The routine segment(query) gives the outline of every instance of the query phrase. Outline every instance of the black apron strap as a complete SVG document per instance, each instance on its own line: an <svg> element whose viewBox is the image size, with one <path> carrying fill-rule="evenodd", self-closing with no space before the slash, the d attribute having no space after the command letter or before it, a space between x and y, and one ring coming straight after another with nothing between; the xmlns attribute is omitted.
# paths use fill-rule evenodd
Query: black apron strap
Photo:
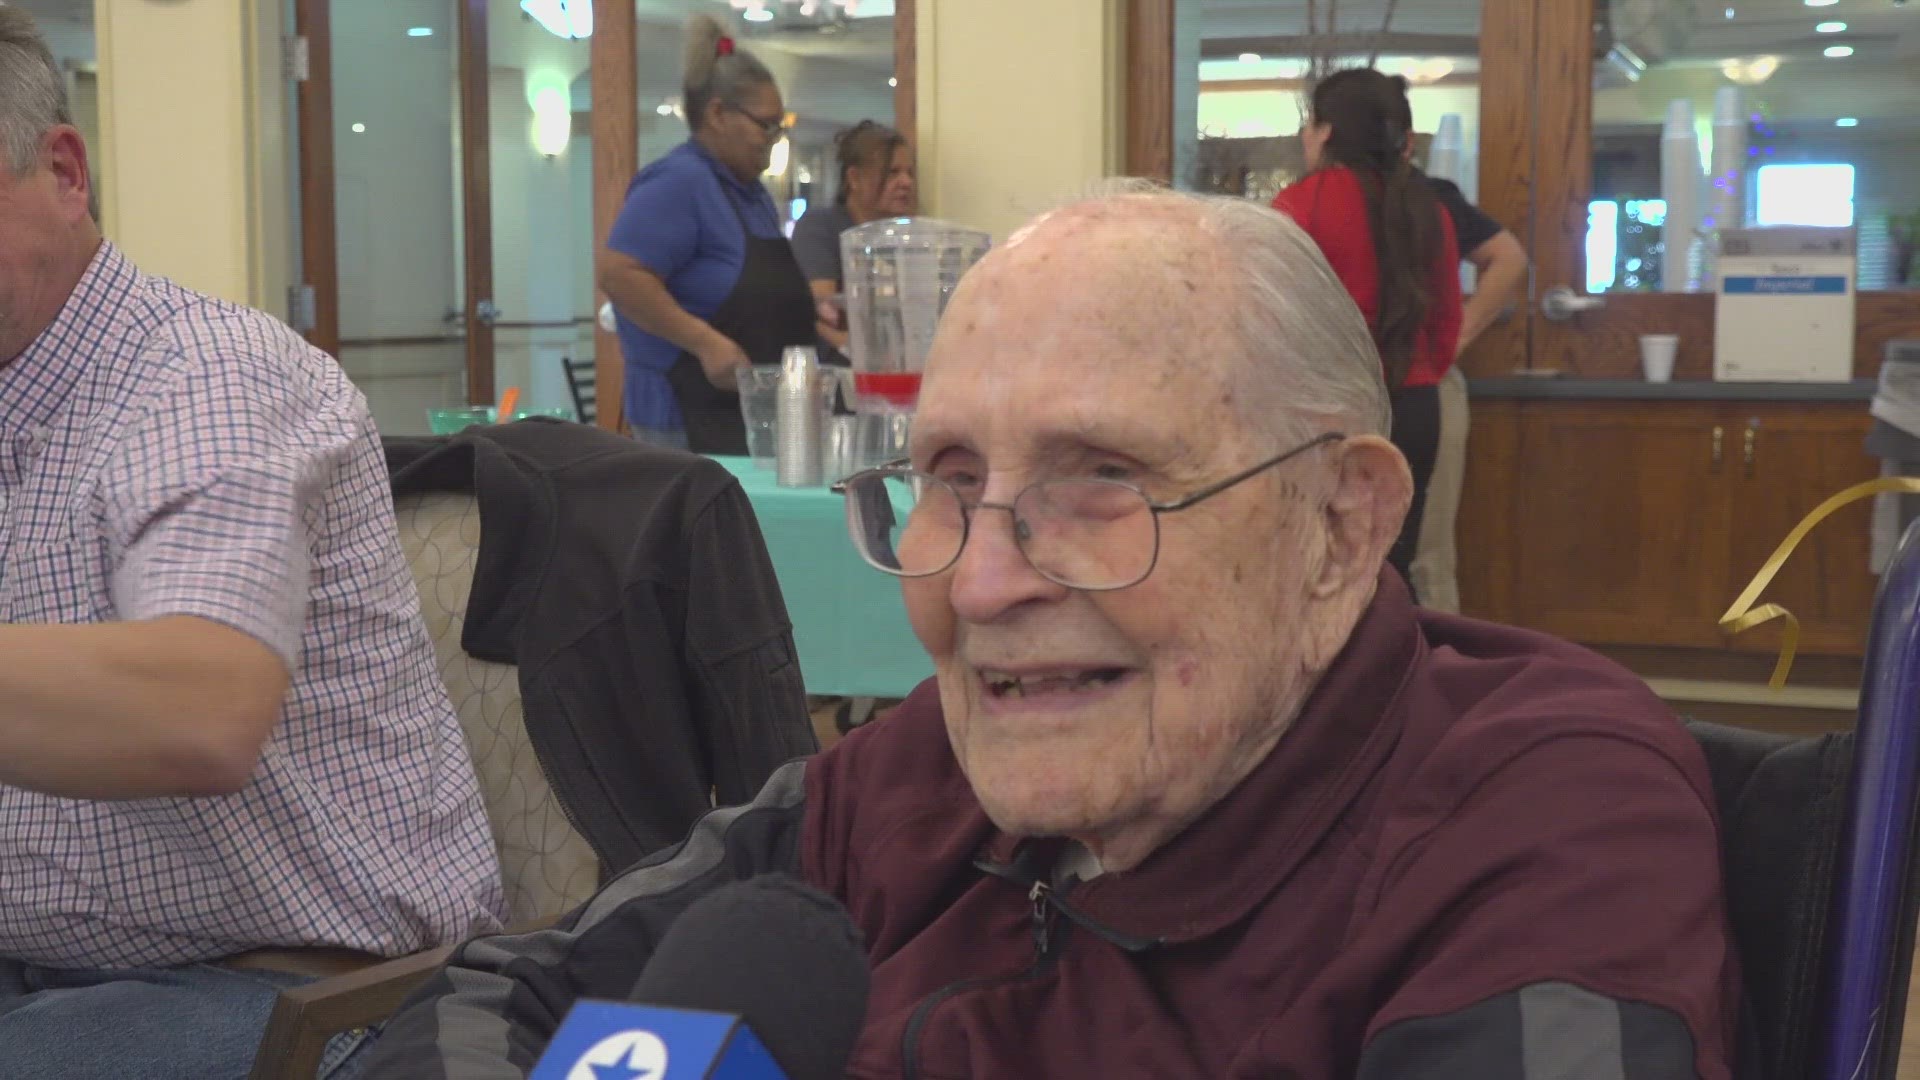
<svg viewBox="0 0 1920 1080"><path fill-rule="evenodd" d="M816 315L811 290L785 236L755 237L728 181L716 176L741 228L746 251L741 273L732 290L708 324L735 342L755 365L778 363L786 346L814 344ZM696 356L683 352L667 375L682 409L690 450L701 454L746 455L746 434L737 391L713 386Z"/></svg>

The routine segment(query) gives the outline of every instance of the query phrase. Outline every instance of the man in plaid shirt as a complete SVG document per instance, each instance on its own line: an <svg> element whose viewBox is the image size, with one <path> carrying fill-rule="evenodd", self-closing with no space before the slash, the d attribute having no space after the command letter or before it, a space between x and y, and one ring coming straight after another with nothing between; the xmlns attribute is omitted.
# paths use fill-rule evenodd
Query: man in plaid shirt
<svg viewBox="0 0 1920 1080"><path fill-rule="evenodd" d="M87 151L67 112L62 78L26 15L0 5L0 1077L244 1077L278 988L305 981L284 953L315 948L392 957L495 928L503 904L494 848L460 728L442 687L394 522L380 447L363 399L336 365L275 320L144 275L101 236L93 219Z"/></svg>

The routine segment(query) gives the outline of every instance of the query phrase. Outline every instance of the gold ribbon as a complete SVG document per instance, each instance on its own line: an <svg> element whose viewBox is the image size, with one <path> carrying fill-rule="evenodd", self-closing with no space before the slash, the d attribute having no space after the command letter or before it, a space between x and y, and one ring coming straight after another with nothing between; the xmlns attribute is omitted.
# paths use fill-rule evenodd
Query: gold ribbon
<svg viewBox="0 0 1920 1080"><path fill-rule="evenodd" d="M1777 689L1784 686L1798 646L1800 627L1798 619L1787 609L1776 603L1755 606L1761 595L1807 535L1835 512L1857 501L1884 493L1920 494L1920 478L1885 477L1854 485L1829 498L1801 520L1766 561L1735 602L1720 619L1718 625L1728 635L1736 635L1777 619L1785 620L1779 658L1769 682L1770 687Z"/></svg>

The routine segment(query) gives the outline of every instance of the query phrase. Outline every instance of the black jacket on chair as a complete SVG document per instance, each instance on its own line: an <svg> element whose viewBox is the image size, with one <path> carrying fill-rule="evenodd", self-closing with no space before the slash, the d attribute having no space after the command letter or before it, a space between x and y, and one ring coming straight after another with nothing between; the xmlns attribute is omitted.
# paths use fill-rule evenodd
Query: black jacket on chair
<svg viewBox="0 0 1920 1080"><path fill-rule="evenodd" d="M611 874L679 841L710 806L748 802L778 766L816 750L787 610L751 504L738 482L718 463L686 453L657 449L585 425L533 420L440 438L390 438L385 443L395 496L432 492L472 493L478 500L482 536L461 645L475 658L517 665L530 740L562 806Z"/></svg>

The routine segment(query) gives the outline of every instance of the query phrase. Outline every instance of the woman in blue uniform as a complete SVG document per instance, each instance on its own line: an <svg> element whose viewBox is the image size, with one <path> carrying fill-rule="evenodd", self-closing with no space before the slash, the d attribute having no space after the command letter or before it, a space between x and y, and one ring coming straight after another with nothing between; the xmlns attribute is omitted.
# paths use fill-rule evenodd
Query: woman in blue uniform
<svg viewBox="0 0 1920 1080"><path fill-rule="evenodd" d="M691 139L638 173L597 263L597 281L614 304L626 367L624 415L636 436L658 444L717 454L746 454L747 446L736 386L737 371L749 364L776 364L785 346L815 344L815 303L782 229L775 201L759 181L785 128L785 104L767 67L736 44L716 18L698 15L689 22L683 93Z"/></svg>

